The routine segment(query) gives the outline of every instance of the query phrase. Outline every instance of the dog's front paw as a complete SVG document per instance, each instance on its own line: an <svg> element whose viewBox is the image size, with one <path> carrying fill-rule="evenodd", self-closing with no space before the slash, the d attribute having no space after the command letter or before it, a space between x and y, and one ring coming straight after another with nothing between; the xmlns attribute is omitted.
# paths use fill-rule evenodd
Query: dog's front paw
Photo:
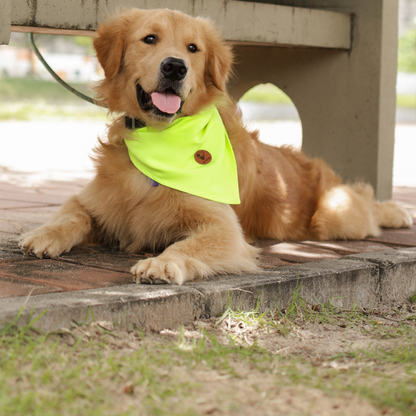
<svg viewBox="0 0 416 416"><path fill-rule="evenodd" d="M72 244L66 240L65 236L59 226L52 226L46 225L44 226L29 232L27 234L23 235L20 241L20 247L26 254L33 255L41 259L45 257L54 258L58 256L63 252L68 251L72 248Z"/></svg>
<svg viewBox="0 0 416 416"><path fill-rule="evenodd" d="M182 268L179 263L172 260L166 260L156 257L140 261L134 266L133 266L131 270L137 283L148 284L173 284L182 285L186 279L186 272Z"/></svg>

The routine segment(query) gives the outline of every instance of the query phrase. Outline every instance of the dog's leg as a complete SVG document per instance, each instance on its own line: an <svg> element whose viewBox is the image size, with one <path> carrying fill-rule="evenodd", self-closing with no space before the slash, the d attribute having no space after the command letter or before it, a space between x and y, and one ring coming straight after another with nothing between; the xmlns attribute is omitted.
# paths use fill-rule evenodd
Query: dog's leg
<svg viewBox="0 0 416 416"><path fill-rule="evenodd" d="M380 227L398 228L411 226L412 220L409 213L399 205L392 201L388 201L380 203L374 201L374 192L372 187L367 184L358 183L352 186L346 185L336 186L324 193L318 201L317 209L311 221L311 233L313 237L319 240L344 239L355 240L363 239L368 236L378 236L381 232Z"/></svg>
<svg viewBox="0 0 416 416"><path fill-rule="evenodd" d="M240 226L236 219L230 224L223 220L202 224L186 239L175 243L167 248L161 255L138 262L131 270L135 276L137 283L163 284L171 283L180 285L187 281L216 274L251 272L258 270L255 259L259 250L245 242Z"/></svg>
<svg viewBox="0 0 416 416"><path fill-rule="evenodd" d="M90 233L92 224L91 217L81 204L76 195L64 203L58 212L50 222L42 226L23 235L20 244L23 250L27 253L32 253L41 259L45 256L52 258L59 256L62 252L67 252L74 246L83 242Z"/></svg>
<svg viewBox="0 0 416 416"><path fill-rule="evenodd" d="M389 200L390 201L378 202L374 202L373 209L373 213L376 221L379 226L389 228L407 228L411 227L413 222L412 218L407 210L401 206L393 201Z"/></svg>

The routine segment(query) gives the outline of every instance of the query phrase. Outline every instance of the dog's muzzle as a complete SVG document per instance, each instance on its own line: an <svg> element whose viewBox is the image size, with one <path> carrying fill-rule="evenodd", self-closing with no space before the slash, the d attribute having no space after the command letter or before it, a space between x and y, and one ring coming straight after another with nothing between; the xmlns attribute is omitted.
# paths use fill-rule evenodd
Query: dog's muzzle
<svg viewBox="0 0 416 416"><path fill-rule="evenodd" d="M181 59L172 57L168 57L161 62L160 67L159 86L154 92L148 93L142 88L140 84L136 84L136 94L139 105L143 111L151 111L157 115L162 117L171 118L180 111L184 102L182 98L181 92L183 88L183 82L188 72L188 68L185 62Z"/></svg>

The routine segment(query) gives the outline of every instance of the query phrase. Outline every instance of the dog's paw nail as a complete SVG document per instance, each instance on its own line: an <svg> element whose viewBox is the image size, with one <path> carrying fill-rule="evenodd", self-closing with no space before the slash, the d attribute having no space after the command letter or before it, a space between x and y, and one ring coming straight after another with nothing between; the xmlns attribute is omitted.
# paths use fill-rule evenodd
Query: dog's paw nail
<svg viewBox="0 0 416 416"><path fill-rule="evenodd" d="M157 278L154 280L154 284L158 285L162 285L167 284L167 282L161 279Z"/></svg>
<svg viewBox="0 0 416 416"><path fill-rule="evenodd" d="M151 281L146 277L141 277L140 279L140 283L143 284L151 284Z"/></svg>

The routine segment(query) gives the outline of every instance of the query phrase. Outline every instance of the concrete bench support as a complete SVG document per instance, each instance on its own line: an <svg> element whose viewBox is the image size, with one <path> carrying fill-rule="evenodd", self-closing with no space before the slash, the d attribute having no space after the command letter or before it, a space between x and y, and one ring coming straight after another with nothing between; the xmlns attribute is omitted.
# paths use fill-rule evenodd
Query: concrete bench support
<svg viewBox="0 0 416 416"><path fill-rule="evenodd" d="M316 49L275 48L260 46L237 46L238 57L235 78L230 86L234 96L238 99L249 89L259 83L272 82L290 96L297 108L302 121L303 133L303 149L308 155L323 158L347 181L364 180L371 183L375 189L378 199L382 200L391 198L394 143L395 109L395 90L397 55L397 16L398 4L396 0L345 0L341 1L303 0L292 0L284 2L295 6L326 7L339 11L353 13L352 46L350 51Z"/></svg>

